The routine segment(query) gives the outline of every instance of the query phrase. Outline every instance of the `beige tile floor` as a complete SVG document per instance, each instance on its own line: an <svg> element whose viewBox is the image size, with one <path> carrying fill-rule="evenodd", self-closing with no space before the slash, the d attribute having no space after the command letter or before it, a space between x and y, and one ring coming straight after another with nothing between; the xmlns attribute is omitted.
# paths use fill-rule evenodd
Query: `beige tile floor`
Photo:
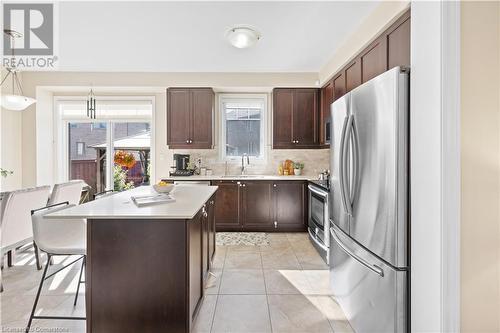
<svg viewBox="0 0 500 333"><path fill-rule="evenodd" d="M193 332L235 333L294 332L306 333L313 332L353 332L338 305L332 297L329 283L328 268L311 245L305 233L270 233L270 245L261 247L251 246L218 246L213 269L216 277L209 280L204 299L194 326ZM26 325L42 272L36 270L32 248L28 248L16 256L15 267L3 269L4 292L0 294L2 332L15 332ZM40 300L38 314L49 315L68 315L85 316L84 295L81 289L77 307L72 306L78 278L79 266L74 266L57 275L44 289ZM57 328L61 332L85 332L85 323L81 321L55 321L39 320L34 322L33 327L42 329ZM73 259L62 257L55 260L52 270Z"/></svg>

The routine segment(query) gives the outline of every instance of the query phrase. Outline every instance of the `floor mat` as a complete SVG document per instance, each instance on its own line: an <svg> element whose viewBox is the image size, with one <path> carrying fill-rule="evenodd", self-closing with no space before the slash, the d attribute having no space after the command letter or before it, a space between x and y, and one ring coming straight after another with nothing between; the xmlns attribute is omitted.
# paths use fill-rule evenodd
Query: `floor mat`
<svg viewBox="0 0 500 333"><path fill-rule="evenodd" d="M268 234L263 232L217 232L216 237L216 244L220 246L235 245L263 246L267 246L270 245L269 238Z"/></svg>

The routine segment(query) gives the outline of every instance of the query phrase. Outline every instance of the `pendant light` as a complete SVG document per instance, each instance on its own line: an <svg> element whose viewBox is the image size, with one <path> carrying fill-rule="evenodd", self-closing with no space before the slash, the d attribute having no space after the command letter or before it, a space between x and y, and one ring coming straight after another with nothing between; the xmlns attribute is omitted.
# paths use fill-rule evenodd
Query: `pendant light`
<svg viewBox="0 0 500 333"><path fill-rule="evenodd" d="M89 117L91 119L96 119L96 100L95 95L92 89L92 87L88 95L86 103L87 107L87 117Z"/></svg>
<svg viewBox="0 0 500 333"><path fill-rule="evenodd" d="M8 73L2 80L0 84L1 86L6 80L10 76L12 80L12 94L1 94L1 99L0 103L3 108L10 110L17 111L21 111L25 109L37 101L32 98L24 96L21 84L18 77L19 70L13 66L6 69ZM12 54L12 58L14 58L14 50L15 38L19 38L23 36L21 33L8 29L4 29L4 33L10 37L11 41ZM20 94L16 94L16 87L19 93Z"/></svg>

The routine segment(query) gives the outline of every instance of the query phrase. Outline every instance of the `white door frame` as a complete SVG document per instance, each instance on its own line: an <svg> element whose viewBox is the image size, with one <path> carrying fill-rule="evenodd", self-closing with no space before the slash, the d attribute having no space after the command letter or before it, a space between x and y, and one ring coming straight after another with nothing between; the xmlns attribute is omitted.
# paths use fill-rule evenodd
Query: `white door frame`
<svg viewBox="0 0 500 333"><path fill-rule="evenodd" d="M458 332L460 328L460 102L460 2L424 2L414 1L411 6L411 95L410 99L411 117L410 123L411 143L411 332Z"/></svg>

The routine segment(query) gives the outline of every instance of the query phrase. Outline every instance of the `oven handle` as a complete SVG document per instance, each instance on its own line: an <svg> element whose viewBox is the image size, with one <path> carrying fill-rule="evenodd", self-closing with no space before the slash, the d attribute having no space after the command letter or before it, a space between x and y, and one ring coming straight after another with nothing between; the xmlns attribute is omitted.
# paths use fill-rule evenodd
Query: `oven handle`
<svg viewBox="0 0 500 333"><path fill-rule="evenodd" d="M337 244L344 252L357 261L373 272L377 274L382 277L384 277L384 272L381 267L378 266L374 264L371 264L364 259L356 255L343 244L336 234L336 233L332 227L330 227L330 233L332 237L333 237Z"/></svg>
<svg viewBox="0 0 500 333"><path fill-rule="evenodd" d="M317 240L315 235L312 233L310 228L308 228L308 232L311 237L310 237L317 245L323 249L323 250L328 251L328 247L321 243Z"/></svg>
<svg viewBox="0 0 500 333"><path fill-rule="evenodd" d="M320 196L325 199L328 197L328 192L323 191L319 190L314 187L310 185L308 185L308 189L312 192Z"/></svg>

